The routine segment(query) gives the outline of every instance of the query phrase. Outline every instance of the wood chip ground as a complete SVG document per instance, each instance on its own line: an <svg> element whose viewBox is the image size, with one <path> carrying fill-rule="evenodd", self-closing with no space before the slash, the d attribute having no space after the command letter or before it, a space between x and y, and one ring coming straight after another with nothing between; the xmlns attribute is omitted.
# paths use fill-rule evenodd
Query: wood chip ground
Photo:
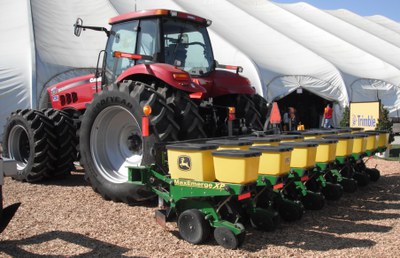
<svg viewBox="0 0 400 258"><path fill-rule="evenodd" d="M173 257L195 256L201 257L400 257L400 162L375 159L368 162L368 166L380 169L383 177L376 183L372 183L353 194L345 194L340 201L328 203L322 211L308 211L301 220L295 223L282 223L276 232L269 233L248 229L244 245L239 250L227 250L219 246L212 239L205 244L194 246L180 239L175 222L168 222L166 230L154 222L155 203L148 203L137 207L103 200L84 180L81 172L75 172L65 180L36 184L23 183L7 178L4 187L4 206L19 202L21 206L7 228L0 236L0 257Z"/></svg>

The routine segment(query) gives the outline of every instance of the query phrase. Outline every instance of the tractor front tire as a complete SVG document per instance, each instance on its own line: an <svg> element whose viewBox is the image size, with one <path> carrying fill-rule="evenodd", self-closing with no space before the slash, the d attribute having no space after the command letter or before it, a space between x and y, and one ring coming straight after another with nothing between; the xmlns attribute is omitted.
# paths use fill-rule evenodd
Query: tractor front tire
<svg viewBox="0 0 400 258"><path fill-rule="evenodd" d="M14 178L19 181L36 182L40 181L45 178L50 176L53 170L56 159L56 137L53 132L54 128L53 124L41 111L29 109L24 109L12 113L8 118L4 129L3 146L3 156L9 158L16 160L18 173Z"/></svg>
<svg viewBox="0 0 400 258"><path fill-rule="evenodd" d="M178 127L173 118L173 112L159 95L148 85L140 82L124 81L125 82L110 85L94 96L93 100L88 106L81 120L81 126L78 132L79 138L79 149L81 156L81 163L85 169L85 177L95 191L99 193L104 199L131 204L153 198L154 194L147 189L144 184L132 184L128 182L128 166L150 165L154 163L154 143L162 141L170 141L177 140ZM142 126L141 119L144 114L142 108L146 105L150 105L153 111L149 117L151 134L145 140L142 136Z"/></svg>

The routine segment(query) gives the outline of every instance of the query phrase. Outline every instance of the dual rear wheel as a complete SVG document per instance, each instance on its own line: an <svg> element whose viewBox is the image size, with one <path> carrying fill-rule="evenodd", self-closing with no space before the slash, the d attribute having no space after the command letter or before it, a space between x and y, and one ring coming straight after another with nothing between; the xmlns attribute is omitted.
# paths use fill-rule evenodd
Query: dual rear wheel
<svg viewBox="0 0 400 258"><path fill-rule="evenodd" d="M65 112L58 110L48 109L40 111L38 110L25 109L14 112L8 117L4 132L3 145L3 156L16 160L18 173L14 178L20 181L37 182L47 178L62 176L70 172L73 168L73 163L76 153L75 142L75 131L73 127L72 121Z"/></svg>

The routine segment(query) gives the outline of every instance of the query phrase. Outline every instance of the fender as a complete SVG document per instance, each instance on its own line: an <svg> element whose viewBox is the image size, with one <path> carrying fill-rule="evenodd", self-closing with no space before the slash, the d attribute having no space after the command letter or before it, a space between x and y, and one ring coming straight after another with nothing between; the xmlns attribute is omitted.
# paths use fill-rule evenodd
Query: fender
<svg viewBox="0 0 400 258"><path fill-rule="evenodd" d="M88 74L63 81L49 87L48 87L47 91L49 95L52 107L56 109L75 108L73 109L81 110L86 109L86 103L90 103L93 99L93 95L96 91L96 79L94 74ZM99 91L101 90L101 82L98 78L97 86Z"/></svg>
<svg viewBox="0 0 400 258"><path fill-rule="evenodd" d="M159 63L153 64L139 64L131 67L118 76L117 81L118 82L122 81L126 78L132 75L140 74L144 74L153 76L161 80L175 88L188 92L193 93L201 92L202 93L206 93L206 89L203 87L192 81L190 75L186 72L171 65L167 64Z"/></svg>
<svg viewBox="0 0 400 258"><path fill-rule="evenodd" d="M239 74L221 70L216 70L203 77L194 77L193 81L202 86L207 90L207 94L202 95L203 98L212 97L217 97L225 95L238 94L254 94L256 93L255 89L251 86L250 82L247 78L240 75Z"/></svg>

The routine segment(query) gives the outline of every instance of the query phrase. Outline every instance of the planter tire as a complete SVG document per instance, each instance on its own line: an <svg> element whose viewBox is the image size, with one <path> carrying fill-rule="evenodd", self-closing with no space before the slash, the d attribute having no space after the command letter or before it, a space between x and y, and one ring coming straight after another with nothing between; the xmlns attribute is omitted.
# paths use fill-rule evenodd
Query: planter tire
<svg viewBox="0 0 400 258"><path fill-rule="evenodd" d="M178 222L178 227L180 236L186 241L193 244L199 244L203 243L207 239L208 239L211 232L211 227L209 223L205 220L205 216L199 210L195 209L186 210L179 215Z"/></svg>
<svg viewBox="0 0 400 258"><path fill-rule="evenodd" d="M378 169L374 168L366 168L366 172L369 176L371 181L376 182L379 180L380 176L380 171Z"/></svg>
<svg viewBox="0 0 400 258"><path fill-rule="evenodd" d="M223 247L227 249L235 250L240 244L240 242L238 238L232 231L227 228L223 227L216 227L214 231L214 237L217 243Z"/></svg>
<svg viewBox="0 0 400 258"><path fill-rule="evenodd" d="M358 186L363 187L368 185L370 181L370 177L369 176L366 172L360 173L361 172L357 172L355 173L354 173L353 177L357 182Z"/></svg>
<svg viewBox="0 0 400 258"><path fill-rule="evenodd" d="M292 201L284 199L282 199L277 203L278 207L278 212L280 216L284 221L291 222L301 219L304 213L304 208L302 204L300 203L296 203Z"/></svg>
<svg viewBox="0 0 400 258"><path fill-rule="evenodd" d="M320 210L323 208L325 204L325 200L324 196L320 193L311 192L309 191L306 195L302 197L302 202L305 208L309 210Z"/></svg>
<svg viewBox="0 0 400 258"><path fill-rule="evenodd" d="M343 189L343 191L349 193L353 193L357 191L358 187L357 181L355 179L349 178L343 178L341 182L339 183L342 185Z"/></svg>

